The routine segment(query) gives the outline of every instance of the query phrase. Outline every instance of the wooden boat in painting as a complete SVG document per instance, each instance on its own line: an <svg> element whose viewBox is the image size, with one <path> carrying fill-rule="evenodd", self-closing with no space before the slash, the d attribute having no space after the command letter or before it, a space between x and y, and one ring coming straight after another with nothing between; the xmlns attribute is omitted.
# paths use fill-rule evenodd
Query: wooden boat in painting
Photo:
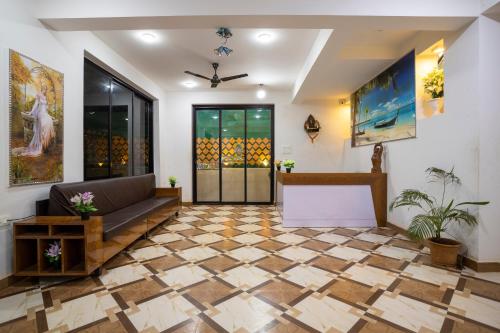
<svg viewBox="0 0 500 333"><path fill-rule="evenodd" d="M374 127L375 128L384 128L394 126L396 122L399 115L399 109L398 111L394 117L387 119L382 120L375 122Z"/></svg>

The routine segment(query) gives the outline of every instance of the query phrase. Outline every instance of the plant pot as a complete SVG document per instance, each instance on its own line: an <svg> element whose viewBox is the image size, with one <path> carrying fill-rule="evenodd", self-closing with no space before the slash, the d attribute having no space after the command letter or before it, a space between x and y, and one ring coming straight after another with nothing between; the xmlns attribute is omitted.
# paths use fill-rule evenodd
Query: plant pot
<svg viewBox="0 0 500 333"><path fill-rule="evenodd" d="M461 243L457 241L451 239L445 238L433 238L428 240L431 253L431 260L432 264L447 266L456 266L457 262L458 253L461 247Z"/></svg>
<svg viewBox="0 0 500 333"><path fill-rule="evenodd" d="M292 168L286 168L286 173L291 173Z"/></svg>
<svg viewBox="0 0 500 333"><path fill-rule="evenodd" d="M90 213L88 212L82 212L80 213L81 219L82 220L89 220L90 218Z"/></svg>
<svg viewBox="0 0 500 333"><path fill-rule="evenodd" d="M173 183L169 184L171 185L171 188L175 188L176 183L175 185L175 183L171 184Z"/></svg>
<svg viewBox="0 0 500 333"><path fill-rule="evenodd" d="M279 171L281 170L281 166L276 166L276 170Z"/></svg>
<svg viewBox="0 0 500 333"><path fill-rule="evenodd" d="M442 97L438 97L440 98L434 98L427 101L427 103L432 111L433 113L433 115L441 114L442 112L441 105Z"/></svg>

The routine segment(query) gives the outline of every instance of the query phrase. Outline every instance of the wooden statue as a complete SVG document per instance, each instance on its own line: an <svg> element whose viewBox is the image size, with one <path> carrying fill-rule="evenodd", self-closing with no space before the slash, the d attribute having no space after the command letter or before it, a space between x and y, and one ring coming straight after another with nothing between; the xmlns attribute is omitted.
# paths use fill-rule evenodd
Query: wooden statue
<svg viewBox="0 0 500 333"><path fill-rule="evenodd" d="M383 147L381 143L377 143L376 145L375 143L373 154L371 158L372 163L372 167L371 172L374 173L382 173L381 165L382 163L382 159Z"/></svg>

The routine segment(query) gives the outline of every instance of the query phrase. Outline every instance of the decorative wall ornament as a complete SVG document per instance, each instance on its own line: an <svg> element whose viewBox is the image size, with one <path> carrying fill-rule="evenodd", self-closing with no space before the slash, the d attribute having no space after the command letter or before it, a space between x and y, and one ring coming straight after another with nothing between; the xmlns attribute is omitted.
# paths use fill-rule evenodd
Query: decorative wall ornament
<svg viewBox="0 0 500 333"><path fill-rule="evenodd" d="M371 172L374 173L382 173L382 169L381 167L383 150L384 150L382 143L376 143L374 147L373 153L371 159L372 163L372 167Z"/></svg>
<svg viewBox="0 0 500 333"><path fill-rule="evenodd" d="M221 27L216 32L217 36L218 36L222 39L222 43L218 48L214 49L214 53L219 56L229 56L233 51L232 49L226 46L228 39L232 37L232 34L229 28Z"/></svg>
<svg viewBox="0 0 500 333"><path fill-rule="evenodd" d="M309 115L307 119L304 124L304 129L311 140L312 144L314 141L318 136L321 128L319 121L315 119L312 115Z"/></svg>
<svg viewBox="0 0 500 333"><path fill-rule="evenodd" d="M10 96L9 101L10 129L9 170L11 186L45 183L63 182L63 122L64 78L63 74L15 51L10 50L9 80Z"/></svg>
<svg viewBox="0 0 500 333"><path fill-rule="evenodd" d="M414 138L416 134L416 113L415 68L415 51L413 50L377 76L358 89L351 97L352 143L353 147L408 138Z"/></svg>

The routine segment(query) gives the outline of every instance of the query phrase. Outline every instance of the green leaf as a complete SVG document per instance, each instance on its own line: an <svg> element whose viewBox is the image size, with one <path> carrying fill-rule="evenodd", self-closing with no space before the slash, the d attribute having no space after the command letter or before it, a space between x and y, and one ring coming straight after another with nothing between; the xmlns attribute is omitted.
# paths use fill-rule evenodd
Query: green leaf
<svg viewBox="0 0 500 333"><path fill-rule="evenodd" d="M418 240L426 239L431 238L436 236L438 230L436 227L435 222L433 217L428 215L422 214L414 216L409 227L408 232L411 238Z"/></svg>
<svg viewBox="0 0 500 333"><path fill-rule="evenodd" d="M455 206L456 207L464 205L487 205L491 202L487 201L482 201L480 202L464 202L460 203Z"/></svg>

